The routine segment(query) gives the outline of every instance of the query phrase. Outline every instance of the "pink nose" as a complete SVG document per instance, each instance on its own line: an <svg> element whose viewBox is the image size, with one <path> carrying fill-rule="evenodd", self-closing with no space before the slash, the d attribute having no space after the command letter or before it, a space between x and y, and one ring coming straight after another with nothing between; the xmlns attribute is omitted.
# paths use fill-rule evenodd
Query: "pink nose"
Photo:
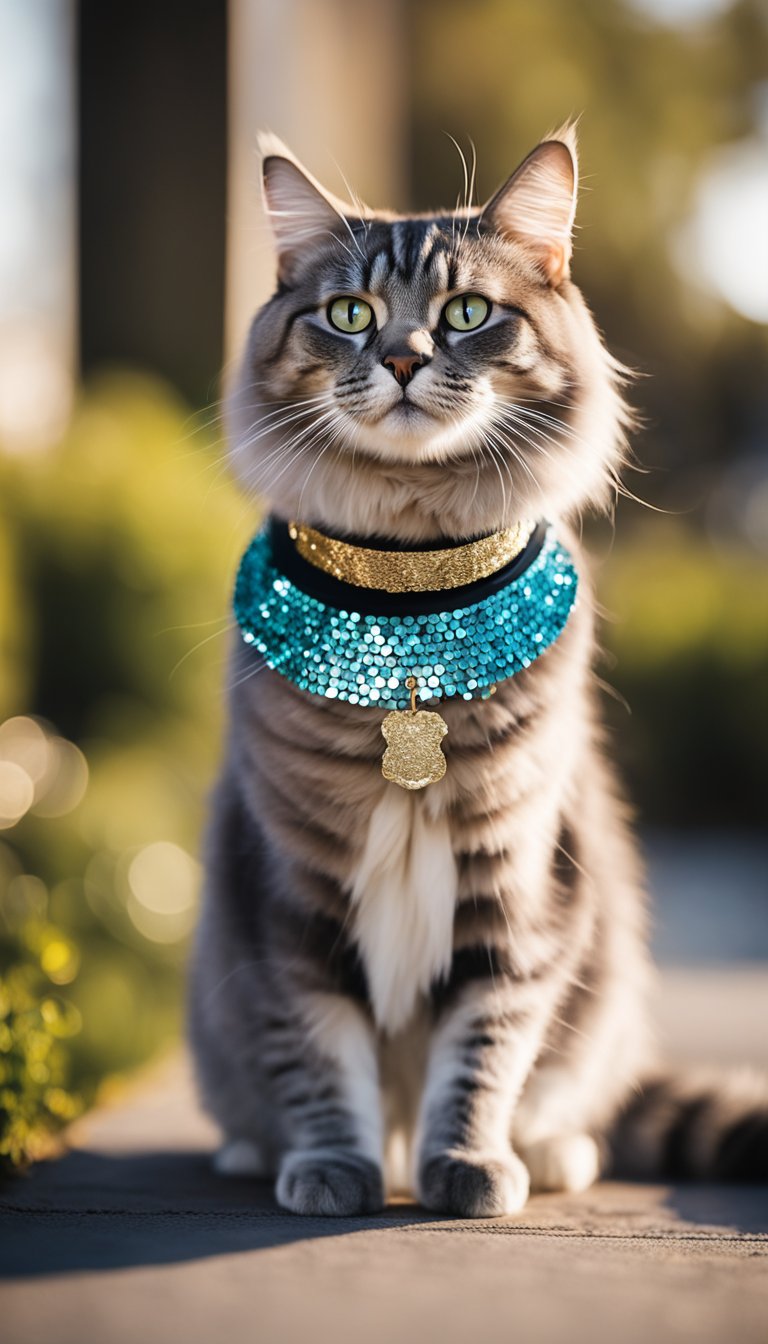
<svg viewBox="0 0 768 1344"><path fill-rule="evenodd" d="M404 356L389 355L384 358L383 364L390 369L399 385L404 386L411 380L417 368L422 366L426 361L423 356L416 354L411 354Z"/></svg>

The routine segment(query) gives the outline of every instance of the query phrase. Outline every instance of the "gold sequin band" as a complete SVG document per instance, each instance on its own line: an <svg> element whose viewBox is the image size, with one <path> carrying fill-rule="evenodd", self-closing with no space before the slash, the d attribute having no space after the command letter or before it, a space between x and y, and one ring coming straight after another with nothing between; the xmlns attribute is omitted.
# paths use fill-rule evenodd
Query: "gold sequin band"
<svg viewBox="0 0 768 1344"><path fill-rule="evenodd" d="M508 564L524 550L535 527L533 522L524 519L512 527L491 535L459 546L442 549L417 551L390 551L361 547L330 537L307 525L294 522L289 523L289 533L300 555L311 564L338 579L356 586L394 593L435 591L460 587L490 576Z"/></svg>

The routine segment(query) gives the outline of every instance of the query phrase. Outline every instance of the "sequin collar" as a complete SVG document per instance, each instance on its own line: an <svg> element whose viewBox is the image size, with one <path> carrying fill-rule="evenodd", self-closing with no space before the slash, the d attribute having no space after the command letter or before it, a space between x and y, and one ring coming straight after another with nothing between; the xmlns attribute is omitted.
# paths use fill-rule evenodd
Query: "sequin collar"
<svg viewBox="0 0 768 1344"><path fill-rule="evenodd" d="M459 696L467 700L489 696L497 684L526 668L560 636L576 599L577 575L572 558L548 524L538 524L521 554L492 576L447 592L390 593L350 586L315 568L299 555L284 522L272 518L251 542L242 558L235 585L234 610L244 641L262 656L265 663L305 691L358 705L403 710L411 701L408 679L416 678L416 698L421 702Z"/></svg>

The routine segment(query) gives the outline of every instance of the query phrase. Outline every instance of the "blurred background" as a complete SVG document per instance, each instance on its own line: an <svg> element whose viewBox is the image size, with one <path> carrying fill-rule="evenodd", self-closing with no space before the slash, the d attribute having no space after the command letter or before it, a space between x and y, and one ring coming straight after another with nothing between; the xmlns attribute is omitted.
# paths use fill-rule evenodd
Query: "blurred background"
<svg viewBox="0 0 768 1344"><path fill-rule="evenodd" d="M80 0L0 0L0 1067L0 1163L43 1152L50 1134L108 1090L113 1079L179 1040L184 964L198 899L202 818L219 751L231 581L239 554L258 520L258 506L238 496L226 473L218 397L253 310L271 292L273 261L259 202L256 129L276 130L328 186L344 195L345 176L371 205L421 209L454 203L464 180L448 131L478 160L478 200L489 195L544 133L580 112L583 185L574 271L614 352L642 375L632 392L647 421L615 520L588 525L605 611L605 709L644 837L653 892L656 953L686 995L686 970L733 968L765 987L768 961L768 848L764 833L768 740L768 8L763 0L417 0ZM694 1055L718 1055L718 1023L729 1015L726 990L690 1037Z"/></svg>

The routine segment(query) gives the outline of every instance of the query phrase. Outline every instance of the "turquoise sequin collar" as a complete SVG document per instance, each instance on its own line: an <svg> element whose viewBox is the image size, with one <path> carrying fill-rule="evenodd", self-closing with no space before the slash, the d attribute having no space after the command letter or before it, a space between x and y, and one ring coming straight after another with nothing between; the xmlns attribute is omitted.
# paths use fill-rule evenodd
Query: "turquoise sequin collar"
<svg viewBox="0 0 768 1344"><path fill-rule="evenodd" d="M535 556L524 570L480 599L458 607L451 605L456 593L440 593L440 610L408 612L409 594L397 596L403 611L394 614L389 601L379 614L371 614L371 590L361 590L362 612L334 605L301 588L277 563L273 536L268 523L253 539L242 558L235 585L234 610L244 641L260 654L266 664L305 691L354 704L392 710L404 709L411 701L406 679L417 678L416 698L423 701L453 697L486 698L497 684L530 666L560 635L575 604L578 578L571 556L547 525Z"/></svg>

